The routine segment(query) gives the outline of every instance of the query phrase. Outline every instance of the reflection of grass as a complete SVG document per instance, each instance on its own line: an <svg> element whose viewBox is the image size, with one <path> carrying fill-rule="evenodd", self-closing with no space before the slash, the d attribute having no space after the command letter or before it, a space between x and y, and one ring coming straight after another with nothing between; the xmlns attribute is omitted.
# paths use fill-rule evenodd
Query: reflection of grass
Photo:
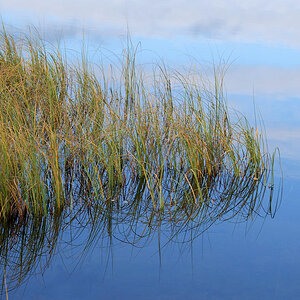
<svg viewBox="0 0 300 300"><path fill-rule="evenodd" d="M239 207L238 212L246 206L250 216L259 204L256 199L264 193L267 185L273 186L273 175L269 181L269 173L273 174L273 159L266 151L264 137L241 116L234 122L230 121L222 90L223 86L222 74L215 73L214 82L210 89L178 74L170 75L163 66L150 84L136 68L134 51L128 50L124 52L124 60L120 80L95 75L84 62L81 66L70 66L58 51L48 51L43 43L34 39L26 38L21 42L17 42L3 30L1 37L0 67L0 215L2 224L23 222L28 215L38 217L58 212L66 206L71 208L79 202L86 202L86 208L99 207L106 210L121 206L126 199L136 212L142 207L150 207L152 212L192 218L194 212L203 213L204 206L217 205L220 215L229 210L235 215L235 207Z"/></svg>
<svg viewBox="0 0 300 300"><path fill-rule="evenodd" d="M28 218L24 224L8 227L0 227L1 232L0 233L0 258L2 281L2 292L3 294L15 288L26 281L31 275L37 272L43 272L48 267L50 260L55 252L58 239L62 224L60 218L60 214L55 214L54 216L46 218L44 216Z"/></svg>
<svg viewBox="0 0 300 300"><path fill-rule="evenodd" d="M190 200L194 199L188 184L185 185L186 190L166 190L164 197L178 199L178 207L169 202L169 207L158 211L153 208L152 201L148 201L151 192L147 191L145 178L133 178L127 186L121 189L112 201L95 201L94 195L87 195L82 203L78 202L72 209L66 208L57 209L53 214L26 217L22 223L16 223L10 226L0 226L0 264L2 268L2 295L6 294L6 281L9 293L30 279L31 275L44 272L48 267L58 248L59 252L72 249L72 254L76 263L86 255L90 249L100 245L106 247L112 252L115 242L135 246L140 248L148 245L154 238L158 237L160 255L161 247L169 243L173 243L190 246L193 240L215 223L232 219L236 222L251 220L258 215L265 217L270 212L264 211L263 200L263 194L266 188L259 189L254 185L245 191L241 190L237 193L230 188L231 181L225 183L229 186L226 194L220 194L217 189L203 194L204 200L196 205ZM268 207L275 202L271 199L266 201ZM186 201L179 202L182 196ZM132 201L123 201L128 198Z"/></svg>

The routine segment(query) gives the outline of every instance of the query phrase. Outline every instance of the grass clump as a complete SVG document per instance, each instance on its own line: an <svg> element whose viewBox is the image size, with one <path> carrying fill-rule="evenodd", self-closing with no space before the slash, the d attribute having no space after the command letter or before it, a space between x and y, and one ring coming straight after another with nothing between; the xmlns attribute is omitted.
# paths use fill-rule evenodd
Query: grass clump
<svg viewBox="0 0 300 300"><path fill-rule="evenodd" d="M246 207L248 218L262 203L262 197L268 185L273 191L273 171L274 157L268 153L264 136L241 116L231 121L223 92L223 75L215 72L212 86L206 86L177 73L169 74L165 67L158 67L152 79L146 79L145 74L136 68L134 51L129 47L124 53L122 69L118 80L104 71L95 73L86 63L71 65L58 50L50 50L40 39L25 37L19 42L3 29L0 38L0 219L2 224L21 222L29 216L38 216L52 214L57 211L83 203L88 207L95 206L107 209L112 205L119 208L124 201L134 203L135 210L141 205L159 214L167 212L173 215L183 212L190 216L194 212L200 214L212 204L219 206L215 218L229 209L233 214ZM276 206L269 201L265 210L272 214Z"/></svg>

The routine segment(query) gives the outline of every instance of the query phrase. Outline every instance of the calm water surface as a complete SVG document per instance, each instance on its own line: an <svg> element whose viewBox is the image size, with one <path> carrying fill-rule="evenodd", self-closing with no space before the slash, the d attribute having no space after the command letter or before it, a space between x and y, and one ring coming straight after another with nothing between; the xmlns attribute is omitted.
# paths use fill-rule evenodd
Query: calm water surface
<svg viewBox="0 0 300 300"><path fill-rule="evenodd" d="M230 55L234 47L233 61L238 56L239 60L236 73L231 77L229 69L229 97L232 106L245 114L254 125L253 102L254 97L265 123L271 149L278 145L281 151L284 179L282 201L273 218L264 214L246 222L238 215L233 219L214 223L202 234L194 230L188 230L175 235L170 241L170 234L162 226L160 230L154 230L144 237L139 238L143 227L132 227L132 232L137 231L137 236L124 235L123 227L118 228L115 239L108 234L95 234L95 239L86 246L91 227L79 221L70 228L53 227L44 239L43 235L54 223L38 224L38 228L45 228L35 232L34 240L24 240L22 260L20 260L20 248L14 249L15 241L11 240L11 250L6 243L7 237L1 237L1 249L8 249L1 252L1 276L5 259L8 266L16 267L16 271L5 275L14 277L7 296L5 292L5 282L1 282L3 294L0 299L75 300L84 299L217 299L300 299L300 136L299 91L298 87L300 51L291 33L292 47L276 47L267 40L243 43L222 41L218 35L216 50L202 38L187 39L183 36L168 41L161 37L141 39L145 49L155 49L156 53L168 58L176 66L181 63L185 64L192 57L204 56L210 61L211 56ZM4 5L4 21L25 27L21 20L26 15L19 2L16 15L9 0ZM76 36L77 20L75 26L70 26L70 49L82 47L82 38L72 39L72 27ZM103 44L109 49L119 49L119 38ZM115 56L109 50L107 56L109 63L114 63ZM152 51L146 51L142 54L154 61ZM271 40L278 36L278 26L275 26ZM43 14L35 4L31 4L38 15ZM229 15L231 25L237 15L234 9L234 15ZM99 37L97 34L94 42L99 49ZM94 2L91 8L93 15L97 10ZM78 5L78 15L82 16L83 10ZM224 20L224 11L220 9L222 16L220 20ZM51 24L49 36L55 28ZM272 9L267 11L268 16L272 16ZM19 243L26 234L20 234ZM63 12L62 15L65 19L69 13ZM250 21L250 31L255 30ZM261 31L254 35L261 38ZM290 20L285 15L281 20ZM264 26L269 31L272 25ZM239 32L234 28L234 37ZM253 10L253 16L257 17L257 12ZM163 23L167 24L168 20L163 18ZM104 11L102 2L100 11ZM25 9L30 9L28 2ZM188 52L188 57L181 54ZM241 6L244 14L246 8ZM218 19L214 26L220 24ZM132 245L133 237L136 243ZM74 23L75 17L70 22ZM277 5L275 11L279 11Z"/></svg>
<svg viewBox="0 0 300 300"><path fill-rule="evenodd" d="M282 158L284 180L282 201L273 218L261 211L259 216L244 222L239 214L231 220L215 222L201 234L197 229L180 232L170 240L170 232L163 226L153 229L146 237L141 237L145 224L133 226L129 237L122 231L127 228L121 226L113 231L118 233L114 238L107 234L95 234L95 239L86 246L91 227L78 221L72 228L52 228L53 232L42 241L41 252L38 241L45 230L35 232L36 236L34 240L24 242L24 251L23 260L19 260L20 250L8 249L6 263L13 266L25 276L21 278L19 272L12 272L6 276L14 276L13 285L9 285L8 299L15 299L233 299L300 299L300 176L300 156L294 152L293 159ZM266 117L267 128L281 128L286 123L285 131L298 125L297 103L277 106L272 102L265 101L259 104L263 111L262 115ZM279 139L271 140L271 149L278 145L284 157L292 150L300 147L299 139L283 139L277 135ZM245 112L253 111L253 103L245 105L238 96L235 104L233 96L233 105ZM50 223L45 223L43 228L48 228ZM1 289L5 292L5 281ZM277 121L284 116L284 121ZM1 297L7 299L5 293ZM137 232L134 237L131 232Z"/></svg>
<svg viewBox="0 0 300 300"><path fill-rule="evenodd" d="M227 222L220 222L211 226L207 231L189 241L193 231L179 234L169 241L169 236L162 230L151 234L147 240L142 239L135 245L107 237L97 238L88 249L84 249L89 231L86 227L79 235L77 230L66 230L59 239L55 253L50 261L49 266L45 266L45 255L32 271L33 275L27 276L21 286L9 292L9 299L299 299L300 295L300 220L299 216L300 206L299 198L300 190L300 180L295 176L286 176L284 180L284 191L281 205L274 218L257 218L253 221L239 223L238 217ZM284 168L289 165L283 160Z"/></svg>

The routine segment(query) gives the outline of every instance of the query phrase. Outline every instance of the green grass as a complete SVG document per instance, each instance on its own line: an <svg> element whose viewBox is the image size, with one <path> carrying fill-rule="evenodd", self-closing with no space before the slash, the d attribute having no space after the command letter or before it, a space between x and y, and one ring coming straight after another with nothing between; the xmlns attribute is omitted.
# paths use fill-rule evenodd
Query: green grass
<svg viewBox="0 0 300 300"><path fill-rule="evenodd" d="M135 212L144 207L151 210L151 214L168 214L172 217L182 215L190 219L205 213L209 206L213 204L212 217L217 219L229 211L233 216L245 208L248 219L262 204L263 196L270 185L270 199L266 208L267 212L273 214L278 204L272 205L274 154L268 152L265 137L240 114L233 119L229 112L223 92L223 73L215 70L213 83L204 86L196 80L175 72L170 73L165 66L158 66L152 78L143 73L135 64L136 50L130 45L124 52L120 75L112 76L102 68L91 67L85 60L77 65L71 64L61 52L52 49L39 38L26 36L17 40L3 29L0 38L0 219L2 224L21 223L29 216L40 217L84 204L86 208L96 207L102 211L122 207L125 198Z"/></svg>

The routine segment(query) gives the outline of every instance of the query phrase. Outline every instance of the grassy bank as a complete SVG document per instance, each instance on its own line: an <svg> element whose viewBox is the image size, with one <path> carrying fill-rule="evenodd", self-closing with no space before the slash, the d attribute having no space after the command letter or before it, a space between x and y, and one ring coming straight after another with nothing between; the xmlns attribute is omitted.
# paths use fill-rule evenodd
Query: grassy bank
<svg viewBox="0 0 300 300"><path fill-rule="evenodd" d="M126 204L138 210L140 206L149 207L155 212L176 214L183 211L188 215L196 211L200 213L212 204L217 205L220 213L232 209L232 204L240 210L246 207L248 218L261 202L262 197L268 186L272 200L274 154L268 153L264 136L241 115L231 120L223 93L223 74L215 71L213 83L206 86L175 72L169 73L165 67L158 66L152 79L136 69L134 48L124 49L123 62L118 78L100 68L95 71L84 62L78 65L70 64L58 50L52 50L39 39L26 36L18 40L2 30L0 41L0 217L2 224L21 222L28 216L38 216L52 214L67 207L72 208L83 203L87 209L95 207L105 210L113 206L118 208ZM266 209L271 215L275 208L269 200Z"/></svg>

